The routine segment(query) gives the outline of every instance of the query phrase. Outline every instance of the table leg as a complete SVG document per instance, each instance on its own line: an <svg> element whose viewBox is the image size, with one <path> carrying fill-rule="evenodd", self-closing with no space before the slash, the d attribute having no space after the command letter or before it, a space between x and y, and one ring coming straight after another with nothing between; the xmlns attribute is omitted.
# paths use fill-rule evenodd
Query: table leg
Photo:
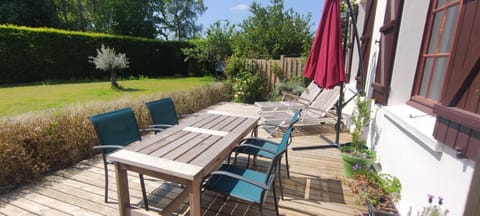
<svg viewBox="0 0 480 216"><path fill-rule="evenodd" d="M201 215L201 187L202 179L200 178L195 178L192 183L191 187L190 188L190 196L189 194L190 200L190 215L192 216L196 216Z"/></svg>
<svg viewBox="0 0 480 216"><path fill-rule="evenodd" d="M117 162L115 164L116 182L119 207L119 212L121 216L126 216L130 214L130 211L128 210L130 202L129 199L129 195L128 180L127 171L126 169L122 169L121 165Z"/></svg>

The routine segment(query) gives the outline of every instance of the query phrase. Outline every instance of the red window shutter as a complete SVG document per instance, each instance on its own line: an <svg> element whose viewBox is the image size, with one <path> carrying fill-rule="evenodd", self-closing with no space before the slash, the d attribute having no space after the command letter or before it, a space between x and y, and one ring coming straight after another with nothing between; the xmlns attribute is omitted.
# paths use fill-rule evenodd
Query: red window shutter
<svg viewBox="0 0 480 216"><path fill-rule="evenodd" d="M391 78L394 62L395 53L402 12L403 6L403 0L388 0L387 3L384 21L384 25L380 29L382 36L380 43L380 47L379 58L376 67L376 73L375 80L372 85L374 90L373 95L376 103L379 104L386 105L387 103L390 87Z"/></svg>
<svg viewBox="0 0 480 216"><path fill-rule="evenodd" d="M434 106L433 112L437 115L437 119L433 135L439 141L448 145L457 150L460 155L473 159L479 158L480 150L480 56L480 21L480 0L471 0L463 2L452 52L443 85L440 103Z"/></svg>
<svg viewBox="0 0 480 216"><path fill-rule="evenodd" d="M369 58L373 29L375 17L377 2L377 0L368 0L367 4L365 17L364 22L364 26L361 38L360 37L361 49L361 54L364 60ZM363 73L359 72L361 71L360 67L357 73L356 80L357 89L362 92L364 92L366 80L366 76L368 68L368 62L363 62Z"/></svg>

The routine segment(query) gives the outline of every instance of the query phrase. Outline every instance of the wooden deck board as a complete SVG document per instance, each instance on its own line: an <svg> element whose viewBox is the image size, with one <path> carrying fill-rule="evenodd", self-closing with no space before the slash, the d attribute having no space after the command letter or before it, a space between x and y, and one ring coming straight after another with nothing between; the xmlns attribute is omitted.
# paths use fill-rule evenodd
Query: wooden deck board
<svg viewBox="0 0 480 216"><path fill-rule="evenodd" d="M354 198L349 190L342 184L343 178L343 166L339 151L334 148L299 150L291 150L295 147L305 147L327 144L315 132L316 128L311 130L303 128L301 132L296 131L293 141L288 150L291 177L287 178L285 168L285 159L282 159L282 177L284 189L285 200L280 200L280 192L278 184L276 185L280 215L320 215L337 216L360 215L361 211L354 206ZM41 182L25 186L0 197L0 216L5 215L118 215L118 209L114 167L109 165L109 203L104 203L104 173L102 160L98 156L89 160L83 161L71 168L59 171L45 178ZM228 197L225 202L224 196L207 190L202 195L201 209L203 215L257 215L259 207ZM149 176L145 176L146 184L151 211L147 212L139 209L134 212L139 215L157 214L155 213L164 208L183 190L175 183L166 182ZM133 172L128 172L131 205L135 207L142 208L142 199L138 174ZM273 194L269 192L264 208L264 215L275 215ZM172 215L188 215L188 202L185 201ZM266 169L267 161L259 158L256 162L256 169ZM238 162L239 166L247 164L245 158L241 157ZM332 140L336 137L333 133L325 133L326 137ZM260 129L259 137L267 137L267 133ZM342 134L341 141L348 141L348 134ZM251 110L252 116L255 115L256 110ZM229 112L236 112L231 109L225 109ZM256 108L251 106L245 106L249 109ZM238 113L247 113L245 109ZM280 137L272 140L280 141ZM202 124L209 124L208 120ZM306 131L310 134L302 135Z"/></svg>

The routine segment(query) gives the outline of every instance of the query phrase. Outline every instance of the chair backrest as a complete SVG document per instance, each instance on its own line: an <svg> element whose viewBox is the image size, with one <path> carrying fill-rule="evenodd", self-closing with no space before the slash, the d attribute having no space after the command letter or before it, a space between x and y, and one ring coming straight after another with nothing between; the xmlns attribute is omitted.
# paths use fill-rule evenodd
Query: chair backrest
<svg viewBox="0 0 480 216"><path fill-rule="evenodd" d="M152 123L154 124L158 124L177 125L178 123L177 113L176 112L174 103L172 99L173 98L167 97L169 98L164 98L159 100L148 102L146 103L147 109L148 107L152 119Z"/></svg>
<svg viewBox="0 0 480 216"><path fill-rule="evenodd" d="M136 119L133 111L130 107L114 111L100 114L88 117L92 123L95 129L100 145L110 145L125 146L136 141L140 141L141 137ZM103 149L103 153L109 153L115 149Z"/></svg>
<svg viewBox="0 0 480 216"><path fill-rule="evenodd" d="M319 94L322 90L323 89L319 88L317 84L316 84L312 81L302 93L300 96L300 98L305 99L309 101L314 101L314 100Z"/></svg>
<svg viewBox="0 0 480 216"><path fill-rule="evenodd" d="M315 113L321 116L325 116L328 111L332 108L338 100L340 95L340 86L336 86L332 89L324 89L319 95L312 103L309 107L314 108L309 110L310 111Z"/></svg>
<svg viewBox="0 0 480 216"><path fill-rule="evenodd" d="M283 147L278 147L277 151L274 156L268 169L266 181L266 185L270 185L273 180L275 173L276 167L280 165L281 158L283 154L287 149L286 148L287 140L288 140L293 129L293 127L288 129L287 129L281 143L279 144L282 145L283 143ZM285 139L285 136L286 137L288 138Z"/></svg>
<svg viewBox="0 0 480 216"><path fill-rule="evenodd" d="M294 128L292 127L288 127L286 131L282 137L282 138L278 146L276 151L277 153L282 151L286 150L287 146L291 136L292 132Z"/></svg>
<svg viewBox="0 0 480 216"><path fill-rule="evenodd" d="M355 110L356 110L355 97L356 97L358 93L354 86L352 86L348 84L346 84L344 88L344 97L343 95L345 105L342 110L342 114L348 116L352 116Z"/></svg>
<svg viewBox="0 0 480 216"><path fill-rule="evenodd" d="M288 127L290 128L294 126L293 125L299 121L302 110L303 109L300 109L296 111L292 117L292 118Z"/></svg>

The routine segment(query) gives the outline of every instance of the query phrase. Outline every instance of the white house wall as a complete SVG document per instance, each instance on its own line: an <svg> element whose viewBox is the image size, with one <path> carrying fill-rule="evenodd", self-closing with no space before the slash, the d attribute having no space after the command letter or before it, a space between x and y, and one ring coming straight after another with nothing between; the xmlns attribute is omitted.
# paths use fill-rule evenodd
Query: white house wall
<svg viewBox="0 0 480 216"><path fill-rule="evenodd" d="M423 35L424 27L426 20L426 12L428 9L429 1L424 0L420 1L410 1L406 0L404 3L401 25L396 52L395 65L394 63L391 84L391 91L389 97L388 105L401 105L406 103L410 98L412 90L415 74L418 59Z"/></svg>
<svg viewBox="0 0 480 216"><path fill-rule="evenodd" d="M403 12L391 82L391 91L389 97L388 106L373 106L375 118L370 127L368 145L374 147L377 152L378 160L382 167L382 171L395 176L399 178L403 186L402 191L402 198L398 205L402 215L415 215L427 204L427 193L445 198L444 207L449 209L451 215L463 215L464 208L473 173L474 162L468 159L457 159L454 150L436 141L432 135L435 121L435 117L422 112L406 104L410 97L413 85L429 2L425 0L418 1L404 0ZM383 23L386 0L379 0L377 4L372 41L379 40L380 36L379 28ZM376 62L378 58L378 44L373 42L369 57L365 61L370 62L367 79L367 83L371 83L374 79ZM371 88L367 88L367 95L371 94ZM354 59L353 63L358 62L358 59ZM365 9L361 5L360 10ZM360 25L359 30L364 28ZM364 10L360 14L364 14ZM354 58L358 58L355 54Z"/></svg>

